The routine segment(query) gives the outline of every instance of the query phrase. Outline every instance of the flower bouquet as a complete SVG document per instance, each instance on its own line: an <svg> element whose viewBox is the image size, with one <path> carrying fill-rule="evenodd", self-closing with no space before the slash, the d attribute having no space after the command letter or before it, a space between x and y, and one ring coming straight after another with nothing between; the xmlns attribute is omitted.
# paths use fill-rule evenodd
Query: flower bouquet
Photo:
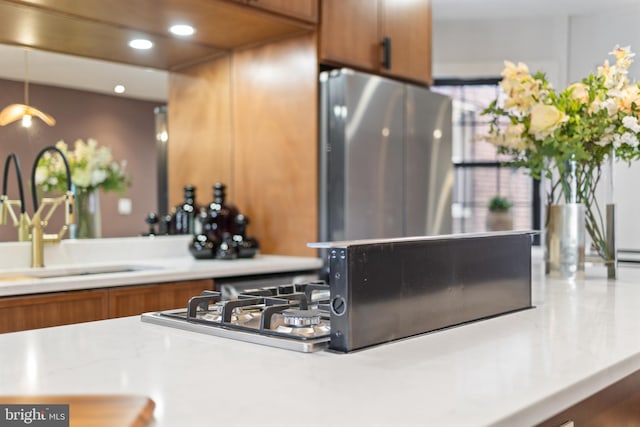
<svg viewBox="0 0 640 427"><path fill-rule="evenodd" d="M550 204L569 203L582 203L585 207L586 229L598 254L607 261L615 255L608 253L602 213L595 193L603 173L603 165L615 159L630 162L640 157L639 144L640 86L629 81L628 70L635 56L628 47L617 47L609 54L615 56L615 63L611 65L606 59L596 72L562 90L554 90L543 73L530 74L526 64L506 62L500 85L505 92L502 105L497 98L482 113L490 118L489 134L479 137L497 146L498 154L508 155L514 167L526 167L534 178L546 177L551 183L547 198Z"/></svg>
<svg viewBox="0 0 640 427"><path fill-rule="evenodd" d="M88 139L86 143L80 139L75 142L75 149L71 151L63 140L58 142L54 145L63 152L69 163L72 176L72 183L77 190L89 192L99 188L105 192L112 191L123 192L127 189L129 182L125 174L126 161L118 162L114 161L111 151L108 147L100 147L95 139ZM65 185L66 179L64 164L59 156L46 152L42 157L36 169L35 180L38 187L45 193L50 193L60 191L66 191Z"/></svg>
<svg viewBox="0 0 640 427"><path fill-rule="evenodd" d="M70 150L64 141L57 142L55 146L63 152L68 161L71 172L71 178L76 199L77 228L75 237L100 237L98 194L100 190L107 192L112 191L123 193L128 187L130 183L125 173L126 161L117 162L113 160L112 152L108 147L98 146L96 139L88 139L86 143L80 139L75 142L74 150ZM61 157L47 152L41 158L36 168L35 175L35 183L42 192L46 194L66 191L66 171Z"/></svg>

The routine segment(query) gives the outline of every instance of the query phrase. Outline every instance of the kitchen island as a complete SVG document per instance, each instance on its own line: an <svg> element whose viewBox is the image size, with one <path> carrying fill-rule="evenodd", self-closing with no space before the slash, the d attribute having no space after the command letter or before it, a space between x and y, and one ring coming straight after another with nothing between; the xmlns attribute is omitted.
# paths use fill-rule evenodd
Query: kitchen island
<svg viewBox="0 0 640 427"><path fill-rule="evenodd" d="M338 354L327 351L306 354L168 328L141 322L139 316L0 335L0 395L63 394L131 394L148 396L156 402L154 426L212 425L239 426L256 424L286 426L392 426L524 426L536 424L640 369L640 269L620 268L618 281L606 281L604 268L588 268L585 279L572 282L544 277L538 264L534 270L533 308L352 353Z"/></svg>

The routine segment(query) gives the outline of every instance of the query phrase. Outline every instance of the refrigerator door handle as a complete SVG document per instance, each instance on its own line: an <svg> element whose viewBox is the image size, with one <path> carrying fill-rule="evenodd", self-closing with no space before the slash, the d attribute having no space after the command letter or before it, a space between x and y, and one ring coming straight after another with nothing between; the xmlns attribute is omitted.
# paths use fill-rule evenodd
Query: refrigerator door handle
<svg viewBox="0 0 640 427"><path fill-rule="evenodd" d="M382 41L383 55L383 60L382 64L384 68L388 70L389 69L391 68L391 38L385 36Z"/></svg>

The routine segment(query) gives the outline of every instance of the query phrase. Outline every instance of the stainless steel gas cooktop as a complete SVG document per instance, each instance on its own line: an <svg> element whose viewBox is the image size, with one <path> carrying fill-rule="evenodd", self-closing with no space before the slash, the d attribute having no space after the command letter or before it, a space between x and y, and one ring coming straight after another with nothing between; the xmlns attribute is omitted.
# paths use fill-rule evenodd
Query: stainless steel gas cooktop
<svg viewBox="0 0 640 427"><path fill-rule="evenodd" d="M196 332L304 352L311 352L326 348L330 339L329 287L325 282L317 281L306 283L267 287L245 291L236 298L222 301L220 292L206 291L201 295L193 297L188 301L187 308L153 313L142 314L142 321L149 322Z"/></svg>
<svg viewBox="0 0 640 427"><path fill-rule="evenodd" d="M266 287L245 291L234 299L223 300L220 293L207 291L190 299L185 308L141 315L144 321L201 333L305 352L311 352L326 348L339 352L349 352L441 329L532 307L531 298L531 232L502 232L448 236L438 236L328 243L321 246L328 251L329 284L322 282Z"/></svg>

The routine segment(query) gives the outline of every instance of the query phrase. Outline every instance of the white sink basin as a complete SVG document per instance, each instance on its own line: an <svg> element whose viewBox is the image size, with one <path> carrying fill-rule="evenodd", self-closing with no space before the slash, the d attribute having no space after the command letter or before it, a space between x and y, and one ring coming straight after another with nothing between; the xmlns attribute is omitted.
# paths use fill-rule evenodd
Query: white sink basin
<svg viewBox="0 0 640 427"><path fill-rule="evenodd" d="M34 268L19 270L6 271L0 274L0 281L6 281L27 280L81 276L103 274L125 273L139 271L151 270L161 268L154 266L135 265L125 264L118 265L86 266L60 267L54 267Z"/></svg>

